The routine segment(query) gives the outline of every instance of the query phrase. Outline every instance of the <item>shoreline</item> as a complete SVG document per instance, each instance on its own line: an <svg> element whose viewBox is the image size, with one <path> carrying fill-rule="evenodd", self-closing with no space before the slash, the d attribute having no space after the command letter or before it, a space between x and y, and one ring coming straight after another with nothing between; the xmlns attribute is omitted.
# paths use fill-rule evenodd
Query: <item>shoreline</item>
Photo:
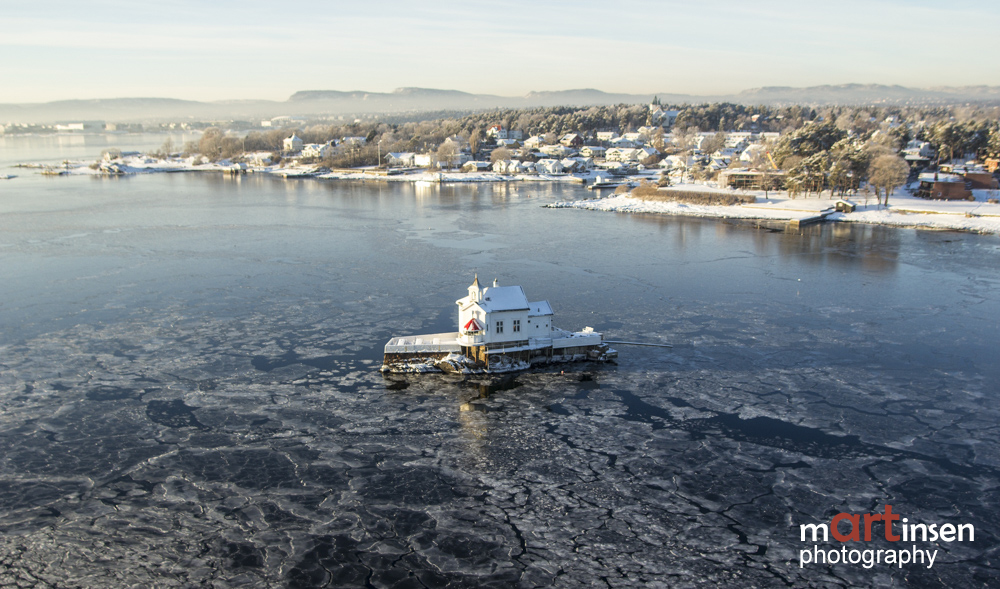
<svg viewBox="0 0 1000 589"><path fill-rule="evenodd" d="M738 219L785 222L803 221L824 213L826 221L927 229L962 231L983 234L1000 234L1000 204L985 202L998 196L992 190L974 189L975 201L946 201L928 200L911 196L904 187L899 194L891 196L889 207L863 203L864 197L853 196L846 199L857 205L854 213L831 212L837 199L828 196L789 198L786 192L770 192L765 199L763 191L739 191L757 198L756 203L737 205L698 205L675 201L645 200L628 195L596 194L594 198L549 203L544 208L571 208L604 212L656 214L723 219ZM102 168L92 169L90 162L74 161L64 165L18 164L22 168L40 169L39 174L103 176L137 175L161 173L220 173L233 175L262 174L282 179L303 179L454 184L516 182L555 182L592 185L602 171L566 174L532 174L508 175L491 172L411 171L392 173L387 169L365 168L354 170L318 171L315 166L278 167L274 166L243 166L213 163L195 164L193 158L167 160L141 155L107 163ZM704 184L671 185L672 190L730 193L735 191ZM624 182L655 179L659 170L624 178Z"/></svg>

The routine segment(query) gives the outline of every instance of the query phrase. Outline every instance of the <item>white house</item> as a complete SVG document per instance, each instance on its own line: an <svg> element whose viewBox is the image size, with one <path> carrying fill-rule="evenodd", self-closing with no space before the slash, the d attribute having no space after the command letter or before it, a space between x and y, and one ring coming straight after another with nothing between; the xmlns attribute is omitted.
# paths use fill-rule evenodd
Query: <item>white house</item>
<svg viewBox="0 0 1000 589"><path fill-rule="evenodd" d="M554 145L546 145L541 147L539 151L549 156L553 157L562 158L567 157L574 153L574 150L563 145L556 144Z"/></svg>
<svg viewBox="0 0 1000 589"><path fill-rule="evenodd" d="M727 161L727 163L733 159L738 158L741 151L733 148L727 147L720 149L711 154L711 157L717 159L723 159Z"/></svg>
<svg viewBox="0 0 1000 589"><path fill-rule="evenodd" d="M464 346L476 346L503 343L527 342L532 339L552 338L552 308L547 301L529 302L520 286L501 287L495 279L491 287L482 288L477 277L468 289L468 295L456 301L459 309L459 343Z"/></svg>
<svg viewBox="0 0 1000 589"><path fill-rule="evenodd" d="M323 158L333 155L335 148L332 141L322 144L305 144L302 148L301 153L302 157Z"/></svg>
<svg viewBox="0 0 1000 589"><path fill-rule="evenodd" d="M593 169L594 165L593 159L588 157L573 157L571 158L565 158L561 160L565 172L581 172Z"/></svg>
<svg viewBox="0 0 1000 589"><path fill-rule="evenodd" d="M254 152L247 156L251 165L258 167L269 166L272 162L273 153L269 152Z"/></svg>
<svg viewBox="0 0 1000 589"><path fill-rule="evenodd" d="M493 163L492 168L494 172L501 174L515 174L523 171L523 167L519 161L515 160L498 160Z"/></svg>
<svg viewBox="0 0 1000 589"><path fill-rule="evenodd" d="M664 110L658 105L650 105L650 118L653 123L667 127L672 127L676 120L681 111L676 110Z"/></svg>
<svg viewBox="0 0 1000 589"><path fill-rule="evenodd" d="M751 143L754 134L750 132L731 132L726 135L724 147L742 150Z"/></svg>
<svg viewBox="0 0 1000 589"><path fill-rule="evenodd" d="M535 163L536 172L549 174L564 173L564 166L560 161L552 159L542 159Z"/></svg>
<svg viewBox="0 0 1000 589"><path fill-rule="evenodd" d="M491 167L491 163L487 161L468 161L462 165L461 170L464 172L486 172L490 171Z"/></svg>
<svg viewBox="0 0 1000 589"><path fill-rule="evenodd" d="M930 143L917 140L910 140L901 152L904 156L913 156L923 158L933 158L936 153L933 147Z"/></svg>
<svg viewBox="0 0 1000 589"><path fill-rule="evenodd" d="M605 157L606 152L606 148L597 146L584 146L580 149L579 153L583 156L590 158L601 158Z"/></svg>
<svg viewBox="0 0 1000 589"><path fill-rule="evenodd" d="M366 137L356 136L350 137L343 137L340 141L341 144L346 146L353 147L359 147L364 146L367 142Z"/></svg>
<svg viewBox="0 0 1000 589"><path fill-rule="evenodd" d="M302 150L304 144L303 140L293 133L294 134L290 137L283 139L283 147L284 151L292 153L296 153Z"/></svg>
<svg viewBox="0 0 1000 589"><path fill-rule="evenodd" d="M753 162L758 156L766 153L764 145L758 143L747 146L740 154L739 159L744 162Z"/></svg>
<svg viewBox="0 0 1000 589"><path fill-rule="evenodd" d="M625 137L618 137L609 141L610 145L614 148L633 148L641 146L641 141L632 140Z"/></svg>
<svg viewBox="0 0 1000 589"><path fill-rule="evenodd" d="M517 131L505 129L502 125L496 124L487 129L487 136L498 140L503 139L521 140L523 136L522 131Z"/></svg>
<svg viewBox="0 0 1000 589"><path fill-rule="evenodd" d="M543 137L536 135L529 138L523 142L524 146L536 149L545 144L545 141Z"/></svg>
<svg viewBox="0 0 1000 589"><path fill-rule="evenodd" d="M391 152L385 155L386 165L390 167L412 167L416 165L415 161L416 155L411 152Z"/></svg>
<svg viewBox="0 0 1000 589"><path fill-rule="evenodd" d="M644 161L649 158L655 156L659 155L659 151L654 148L650 147L643 146L638 148L635 155L638 161Z"/></svg>
<svg viewBox="0 0 1000 589"><path fill-rule="evenodd" d="M693 166L699 163L700 159L693 156L671 155L664 158L660 163L660 167L668 169L678 169L682 170Z"/></svg>
<svg viewBox="0 0 1000 589"><path fill-rule="evenodd" d="M618 137L617 133L613 131L598 131L596 134L596 140L603 142L609 142Z"/></svg>
<svg viewBox="0 0 1000 589"><path fill-rule="evenodd" d="M634 148L611 148L606 151L605 158L607 162L622 162L635 161L635 152L638 151Z"/></svg>

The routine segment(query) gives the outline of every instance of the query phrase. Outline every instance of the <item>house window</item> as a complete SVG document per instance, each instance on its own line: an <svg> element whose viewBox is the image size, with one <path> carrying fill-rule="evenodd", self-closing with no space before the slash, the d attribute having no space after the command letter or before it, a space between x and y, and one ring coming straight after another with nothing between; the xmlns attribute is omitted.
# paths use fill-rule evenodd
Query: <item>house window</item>
<svg viewBox="0 0 1000 589"><path fill-rule="evenodd" d="M497 321L496 324L496 333L503 333L503 321Z"/></svg>
<svg viewBox="0 0 1000 589"><path fill-rule="evenodd" d="M520 332L520 320L513 320L513 332Z"/></svg>

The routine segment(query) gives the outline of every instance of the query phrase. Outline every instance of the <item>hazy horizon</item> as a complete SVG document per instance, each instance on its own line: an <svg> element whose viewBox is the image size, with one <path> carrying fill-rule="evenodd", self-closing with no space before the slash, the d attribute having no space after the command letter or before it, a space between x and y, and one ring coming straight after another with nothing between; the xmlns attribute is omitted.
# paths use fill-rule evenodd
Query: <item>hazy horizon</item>
<svg viewBox="0 0 1000 589"><path fill-rule="evenodd" d="M1 103L42 103L62 100L131 97L158 97L200 101L283 100L301 89L388 92L400 87L452 89L477 94L522 96L530 92L593 88L611 93L721 95L764 86L802 87L854 83L914 87L1000 85L1000 73L991 61L997 45L990 27L1000 6L964 0L943 8L926 1L843 2L833 7L812 7L785 1L748 4L725 0L707 6L670 2L625 1L612 7L598 3L444 2L431 8L393 1L374 5L332 6L310 0L286 7L264 2L218 2L209 7L186 1L140 5L114 0L80 3L53 0L6 7L5 33L0 39ZM943 52L942 47L960 48L954 53Z"/></svg>

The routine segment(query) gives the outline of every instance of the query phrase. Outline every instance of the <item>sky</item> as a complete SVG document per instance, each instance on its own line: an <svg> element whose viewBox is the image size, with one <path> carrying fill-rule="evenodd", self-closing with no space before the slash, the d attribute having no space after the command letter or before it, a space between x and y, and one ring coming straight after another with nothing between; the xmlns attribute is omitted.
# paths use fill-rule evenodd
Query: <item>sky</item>
<svg viewBox="0 0 1000 589"><path fill-rule="evenodd" d="M162 97L208 101L242 99L284 100L298 90L361 90L384 93L400 87L452 89L474 93L521 96L529 92L589 88L618 93L726 94L763 86L805 86L852 83L896 84L913 87L1000 85L1000 69L994 64L1000 45L995 30L1000 2L899 0L653 2L640 0L594 1L535 0L439 2L388 1L316 2L311 0L171 1L4 0L0 53L0 103L29 103L73 99L128 97Z"/></svg>

